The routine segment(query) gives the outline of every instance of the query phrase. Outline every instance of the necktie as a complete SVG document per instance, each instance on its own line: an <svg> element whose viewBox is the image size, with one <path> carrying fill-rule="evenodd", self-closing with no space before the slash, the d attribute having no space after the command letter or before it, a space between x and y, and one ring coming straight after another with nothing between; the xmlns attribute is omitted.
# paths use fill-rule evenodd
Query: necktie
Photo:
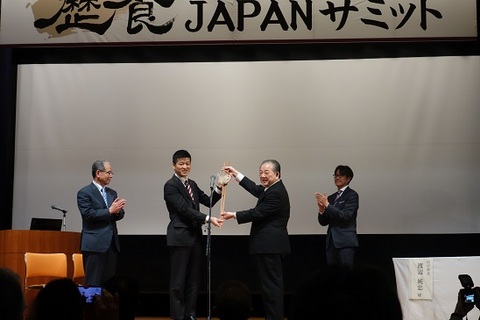
<svg viewBox="0 0 480 320"><path fill-rule="evenodd" d="M192 200L193 201L194 201L194 197L192 189L188 180L186 180L185 183L186 188Z"/></svg>
<svg viewBox="0 0 480 320"><path fill-rule="evenodd" d="M102 188L101 191L102 196L107 207L108 207L107 194L106 196L105 188Z"/></svg>
<svg viewBox="0 0 480 320"><path fill-rule="evenodd" d="M340 189L337 193L334 203L335 202L339 199L340 195L341 197L342 192Z"/></svg>

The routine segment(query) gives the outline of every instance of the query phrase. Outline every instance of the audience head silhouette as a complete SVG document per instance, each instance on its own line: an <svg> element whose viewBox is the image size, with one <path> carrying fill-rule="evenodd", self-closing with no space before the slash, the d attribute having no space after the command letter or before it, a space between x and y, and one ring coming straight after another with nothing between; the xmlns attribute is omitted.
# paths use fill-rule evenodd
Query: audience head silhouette
<svg viewBox="0 0 480 320"><path fill-rule="evenodd" d="M10 269L2 268L4 269L0 269L0 314L2 319L7 320L19 320L23 319L24 303L24 298L21 285L19 276Z"/></svg>
<svg viewBox="0 0 480 320"><path fill-rule="evenodd" d="M350 320L354 319L385 320L402 320L402 313L400 303L394 286L388 281L388 277L378 267L366 266L357 267L352 270L343 266L328 265L316 272L299 287L293 299L289 320L324 319Z"/></svg>
<svg viewBox="0 0 480 320"><path fill-rule="evenodd" d="M40 290L35 299L33 306L33 320L83 320L83 314L84 300L81 295L76 284L72 280L64 278L50 281L45 287Z"/></svg>
<svg viewBox="0 0 480 320"><path fill-rule="evenodd" d="M252 311L252 300L249 288L242 282L235 280L228 280L219 285L215 293L214 306L214 313L218 316L220 320L244 320L248 319Z"/></svg>

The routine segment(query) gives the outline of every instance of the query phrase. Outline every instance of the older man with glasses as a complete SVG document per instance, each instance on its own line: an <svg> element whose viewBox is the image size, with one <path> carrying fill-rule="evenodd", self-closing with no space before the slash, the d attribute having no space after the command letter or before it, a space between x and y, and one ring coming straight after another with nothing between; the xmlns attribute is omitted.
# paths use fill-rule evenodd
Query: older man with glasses
<svg viewBox="0 0 480 320"><path fill-rule="evenodd" d="M117 254L120 250L120 246L116 222L125 216L124 207L127 200L118 198L116 190L106 187L110 182L114 174L110 162L103 160L96 160L92 166L92 173L93 181L88 185L82 188L77 194L77 203L82 219L81 248L85 273L85 285L92 286L102 286L104 282L115 275Z"/></svg>

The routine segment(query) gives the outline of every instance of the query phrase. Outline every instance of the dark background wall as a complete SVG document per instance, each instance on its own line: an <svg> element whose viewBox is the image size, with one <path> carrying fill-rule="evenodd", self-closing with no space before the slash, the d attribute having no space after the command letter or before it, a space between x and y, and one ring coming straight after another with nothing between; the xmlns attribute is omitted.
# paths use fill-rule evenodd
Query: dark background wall
<svg viewBox="0 0 480 320"><path fill-rule="evenodd" d="M408 235L359 235L360 246L356 263L374 265L385 271L393 286L395 286L395 276L392 258L405 257L437 257L460 256L480 256L480 234L450 234ZM139 316L169 316L168 295L169 261L165 236L156 235L146 236L126 235L121 237L122 252L119 257L118 273L129 276L138 283L142 292L140 302ZM248 251L248 236L212 236L211 275L211 287L213 291L225 279L236 279L247 283L253 293L254 315L262 316L263 311L254 269ZM287 314L290 298L299 283L325 264L324 249L325 235L290 235L292 253L286 257L285 272L285 291ZM207 291L208 277L207 258L204 259L201 292L198 304L198 314L205 317L208 312L208 298ZM451 277L456 280L456 274Z"/></svg>

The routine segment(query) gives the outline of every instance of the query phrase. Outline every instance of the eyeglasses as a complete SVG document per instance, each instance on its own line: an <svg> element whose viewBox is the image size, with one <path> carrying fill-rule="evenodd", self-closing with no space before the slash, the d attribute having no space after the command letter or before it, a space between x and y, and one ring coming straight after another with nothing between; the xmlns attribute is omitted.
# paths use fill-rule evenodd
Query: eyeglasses
<svg viewBox="0 0 480 320"><path fill-rule="evenodd" d="M113 176L114 174L114 172L110 171L101 171L107 174L108 175L109 175Z"/></svg>
<svg viewBox="0 0 480 320"><path fill-rule="evenodd" d="M347 175L336 174L331 175L335 178L345 177Z"/></svg>

